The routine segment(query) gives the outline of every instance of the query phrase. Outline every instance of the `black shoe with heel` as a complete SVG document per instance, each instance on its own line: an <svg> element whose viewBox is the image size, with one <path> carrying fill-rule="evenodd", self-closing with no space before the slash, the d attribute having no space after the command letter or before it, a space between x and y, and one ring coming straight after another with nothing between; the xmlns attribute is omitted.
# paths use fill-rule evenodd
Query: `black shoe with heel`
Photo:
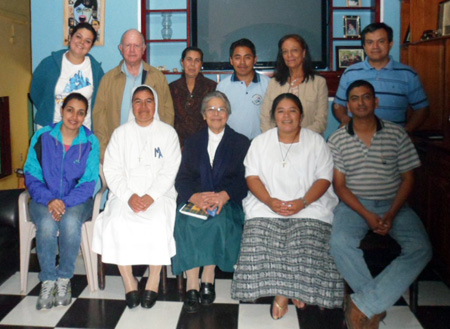
<svg viewBox="0 0 450 329"><path fill-rule="evenodd" d="M133 290L135 291L131 291L125 294L125 297L127 306L131 309L137 307L140 303L140 295L138 290Z"/></svg>
<svg viewBox="0 0 450 329"><path fill-rule="evenodd" d="M208 305L213 303L216 297L215 289L214 284L210 283L201 283L200 292L201 305Z"/></svg>
<svg viewBox="0 0 450 329"><path fill-rule="evenodd" d="M190 290L186 292L186 295L185 300L183 306L183 310L188 313L197 313L200 307L199 300L199 292L196 290Z"/></svg>
<svg viewBox="0 0 450 329"><path fill-rule="evenodd" d="M141 307L149 309L153 307L156 302L158 295L158 293L150 290L145 290L142 295L141 300Z"/></svg>

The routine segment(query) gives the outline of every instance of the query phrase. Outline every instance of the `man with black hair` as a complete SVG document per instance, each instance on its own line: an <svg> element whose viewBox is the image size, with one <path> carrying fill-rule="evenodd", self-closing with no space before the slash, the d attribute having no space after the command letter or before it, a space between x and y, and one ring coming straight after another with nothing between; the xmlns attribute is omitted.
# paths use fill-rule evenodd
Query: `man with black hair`
<svg viewBox="0 0 450 329"><path fill-rule="evenodd" d="M362 30L362 44L367 56L365 61L352 65L346 69L341 78L333 105L333 113L343 126L351 120L346 108L346 90L353 81L363 79L370 82L375 88L376 95L379 99L379 104L376 113L378 117L398 124L404 127L407 132L411 132L417 129L427 117L429 103L418 74L411 67L395 61L389 54L393 44L393 29L384 23L372 23ZM411 114L407 116L408 109L412 109Z"/></svg>
<svg viewBox="0 0 450 329"><path fill-rule="evenodd" d="M266 76L258 73L253 69L257 61L255 46L250 40L243 38L232 43L230 47L230 62L234 69L234 73L231 76L224 79L218 84L217 90L226 94L231 104L232 113L228 121L228 125L236 131L252 139L261 133L260 124L260 109L270 79Z"/></svg>
<svg viewBox="0 0 450 329"><path fill-rule="evenodd" d="M386 316L386 310L394 304L420 273L431 258L431 246L421 220L406 203L414 184L414 169L420 166L418 155L409 137L403 128L396 124L375 117L375 110L379 102L375 95L374 87L368 82L363 80L355 80L347 89L347 107L353 116L348 123L330 136L328 144L333 155L334 165L334 175L333 182L336 193L341 201L335 209L330 246L330 253L334 258L337 268L354 292L347 297L345 317L349 329L377 329L380 321ZM390 235L400 246L402 250L400 255L376 277L372 277L359 246L361 241L369 230L381 235Z"/></svg>

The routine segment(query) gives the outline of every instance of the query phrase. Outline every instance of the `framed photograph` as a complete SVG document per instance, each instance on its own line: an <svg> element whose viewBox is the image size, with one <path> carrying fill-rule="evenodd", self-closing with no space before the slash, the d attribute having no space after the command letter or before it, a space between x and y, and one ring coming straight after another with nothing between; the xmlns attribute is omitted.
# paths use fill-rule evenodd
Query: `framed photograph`
<svg viewBox="0 0 450 329"><path fill-rule="evenodd" d="M361 7L362 5L362 0L347 0L347 7Z"/></svg>
<svg viewBox="0 0 450 329"><path fill-rule="evenodd" d="M441 31L441 36L450 35L450 0L447 1L444 1L439 4L439 22L438 27Z"/></svg>
<svg viewBox="0 0 450 329"><path fill-rule="evenodd" d="M361 33L360 24L360 16L345 16L343 17L344 23L343 21L344 33L344 37L347 38L356 38L360 37L360 31Z"/></svg>
<svg viewBox="0 0 450 329"><path fill-rule="evenodd" d="M336 46L336 70L341 70L345 69L353 64L364 61L365 56L364 51L362 46Z"/></svg>
<svg viewBox="0 0 450 329"><path fill-rule="evenodd" d="M78 23L87 22L91 24L97 33L97 40L95 44L97 46L104 46L105 8L105 0L64 0L64 22L63 27L64 41L64 45L68 46L69 36L71 31Z"/></svg>

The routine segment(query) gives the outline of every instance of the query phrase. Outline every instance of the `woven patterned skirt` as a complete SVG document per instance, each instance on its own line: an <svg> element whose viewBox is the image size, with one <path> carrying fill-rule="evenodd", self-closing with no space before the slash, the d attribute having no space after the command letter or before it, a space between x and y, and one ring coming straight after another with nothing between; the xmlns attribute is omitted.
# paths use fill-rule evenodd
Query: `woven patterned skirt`
<svg viewBox="0 0 450 329"><path fill-rule="evenodd" d="M329 242L331 231L331 225L314 219L270 218L254 218L246 221L243 234L240 254L232 285L232 298L244 301L250 301L262 297L279 295L300 300L308 304L328 308L342 307L344 295L344 285L343 280L336 267L333 259L329 253Z"/></svg>

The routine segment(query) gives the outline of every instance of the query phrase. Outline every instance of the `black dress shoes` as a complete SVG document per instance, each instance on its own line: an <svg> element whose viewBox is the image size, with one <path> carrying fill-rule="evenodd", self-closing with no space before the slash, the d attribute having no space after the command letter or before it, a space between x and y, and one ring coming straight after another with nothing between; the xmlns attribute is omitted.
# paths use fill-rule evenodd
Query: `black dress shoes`
<svg viewBox="0 0 450 329"><path fill-rule="evenodd" d="M183 306L183 310L188 313L197 313L200 307L199 300L199 292L196 290L190 290L186 292L186 295L185 300Z"/></svg>
<svg viewBox="0 0 450 329"><path fill-rule="evenodd" d="M137 307L140 303L140 298L138 289L133 291L131 291L125 294L126 303L129 308L131 309Z"/></svg>
<svg viewBox="0 0 450 329"><path fill-rule="evenodd" d="M145 290L142 295L141 300L141 307L146 308L148 309L153 307L155 305L158 295L158 293L150 290Z"/></svg>
<svg viewBox="0 0 450 329"><path fill-rule="evenodd" d="M216 297L215 289L214 284L210 283L201 283L200 292L201 305L208 305L213 303Z"/></svg>

